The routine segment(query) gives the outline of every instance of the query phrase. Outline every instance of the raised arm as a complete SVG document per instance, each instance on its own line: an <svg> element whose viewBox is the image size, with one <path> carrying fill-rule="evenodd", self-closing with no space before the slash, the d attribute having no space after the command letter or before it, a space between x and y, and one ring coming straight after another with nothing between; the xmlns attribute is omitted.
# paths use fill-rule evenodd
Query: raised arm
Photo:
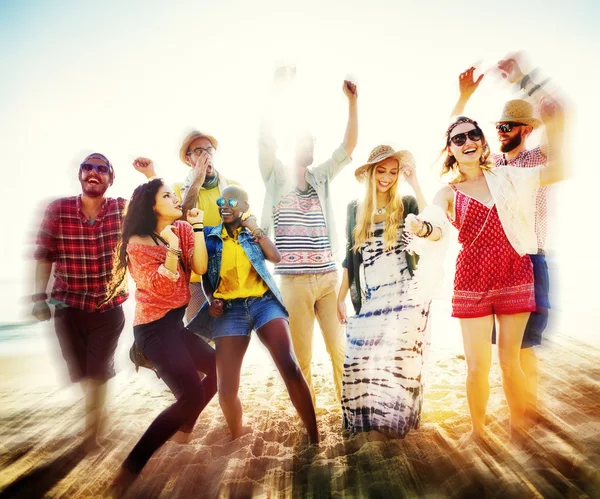
<svg viewBox="0 0 600 499"><path fill-rule="evenodd" d="M197 208L187 211L187 221L192 225L194 241L194 250L192 255L191 264L192 269L197 275L202 275L207 272L208 258L204 235L204 224L203 222L204 212Z"/></svg>
<svg viewBox="0 0 600 499"><path fill-rule="evenodd" d="M357 88L355 84L348 80L344 80L343 91L348 100L348 120L343 142L344 147L348 156L351 156L354 151L357 144L358 136L358 125L357 102Z"/></svg>
<svg viewBox="0 0 600 499"><path fill-rule="evenodd" d="M564 144L565 114L564 103L556 96L549 93L546 85L550 79L542 77L539 70L533 68L524 52L517 52L506 56L497 65L504 78L523 92L523 98L529 101L533 106L537 107L545 131L540 148L542 152L547 158L547 166L540 171L540 185L547 185L563 180L568 175L566 160L563 154Z"/></svg>
<svg viewBox="0 0 600 499"><path fill-rule="evenodd" d="M150 180L156 177L155 167L152 160L148 158L142 157L137 157L133 162L133 166L136 170L144 175L146 179Z"/></svg>
<svg viewBox="0 0 600 499"><path fill-rule="evenodd" d="M459 75L459 98L451 114L451 117L462 115L466 106L466 105L473 94L477 89L485 74L480 75L476 81L473 76L474 75L475 67L471 67Z"/></svg>

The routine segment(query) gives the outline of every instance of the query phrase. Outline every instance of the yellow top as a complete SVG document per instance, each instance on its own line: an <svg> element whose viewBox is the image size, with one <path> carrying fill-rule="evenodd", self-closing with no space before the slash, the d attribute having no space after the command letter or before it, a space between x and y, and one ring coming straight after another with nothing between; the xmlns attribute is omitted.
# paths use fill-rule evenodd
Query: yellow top
<svg viewBox="0 0 600 499"><path fill-rule="evenodd" d="M216 226L221 223L221 219L216 201L221 195L222 185L207 190L203 188L199 188L197 207L204 212L204 216L203 221L205 226ZM182 190L184 183L174 183L173 188L175 193L181 202L183 201ZM190 282L194 282L199 283L201 279L196 273L192 272ZM226 179L226 185L239 185L237 182Z"/></svg>
<svg viewBox="0 0 600 499"><path fill-rule="evenodd" d="M240 298L259 297L265 294L269 289L263 280L256 271L238 241L238 236L243 227L241 227L236 230L233 237L229 237L226 228L223 227L221 235L223 240L222 259L220 273L220 281L217 289L214 293L214 297L227 300Z"/></svg>

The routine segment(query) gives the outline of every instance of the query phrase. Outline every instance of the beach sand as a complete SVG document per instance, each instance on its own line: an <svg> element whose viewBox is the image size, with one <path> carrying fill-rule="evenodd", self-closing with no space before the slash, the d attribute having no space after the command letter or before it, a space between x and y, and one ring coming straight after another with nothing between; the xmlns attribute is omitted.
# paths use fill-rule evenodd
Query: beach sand
<svg viewBox="0 0 600 499"><path fill-rule="evenodd" d="M540 386L541 412L539 423L530 430L526 449L507 445L507 408L504 400L497 361L492 368L488 424L492 436L485 445L458 449L458 441L470 429L464 383L466 366L463 355L450 348L433 350L428 361L428 382L421 428L398 440L373 432L350 436L341 431L341 412L334 398L331 370L324 355L316 361L313 372L317 396L317 414L322 440L318 450L307 449L306 435L276 370L262 351L248 357L244 366L240 394L245 409L245 421L254 431L231 442L216 396L200 416L190 444L181 445L169 442L153 456L127 497L169 498L262 497L374 498L427 497L600 497L600 349L555 333L540 350L541 382ZM77 387L61 387L62 364L41 353L0 358L0 497L102 497L124 458L158 412L173 400L165 385L146 369L137 373L127 363L110 383L103 448L91 453L84 452L79 435L83 429L83 400Z"/></svg>

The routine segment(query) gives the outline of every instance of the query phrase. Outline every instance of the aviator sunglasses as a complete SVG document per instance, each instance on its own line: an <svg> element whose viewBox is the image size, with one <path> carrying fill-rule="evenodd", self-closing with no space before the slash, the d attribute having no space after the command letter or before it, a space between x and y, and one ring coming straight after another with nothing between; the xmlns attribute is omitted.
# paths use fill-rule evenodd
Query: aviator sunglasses
<svg viewBox="0 0 600 499"><path fill-rule="evenodd" d="M89 173L93 170L95 170L99 173L102 174L106 174L110 173L110 167L104 164L99 164L99 165L88 163L83 163L80 165L80 169L82 172Z"/></svg>
<svg viewBox="0 0 600 499"><path fill-rule="evenodd" d="M510 122L506 123L500 123L496 125L496 130L500 131L503 133L507 133L511 132L513 128L521 126L526 126L521 123Z"/></svg>
<svg viewBox="0 0 600 499"><path fill-rule="evenodd" d="M470 140L474 142L482 139L482 132L478 127L467 132L457 134L451 137L450 137L449 141L453 143L453 144L457 146L461 146L465 144L467 136Z"/></svg>
<svg viewBox="0 0 600 499"><path fill-rule="evenodd" d="M226 203L232 208L236 207L238 204L238 200L234 198L225 199L221 197L216 200L217 207L223 207Z"/></svg>

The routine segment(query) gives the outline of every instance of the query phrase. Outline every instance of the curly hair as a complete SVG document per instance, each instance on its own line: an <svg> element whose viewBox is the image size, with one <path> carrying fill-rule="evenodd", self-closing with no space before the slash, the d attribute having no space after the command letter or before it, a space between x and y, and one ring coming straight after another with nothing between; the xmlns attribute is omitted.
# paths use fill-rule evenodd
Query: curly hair
<svg viewBox="0 0 600 499"><path fill-rule="evenodd" d="M446 142L445 147L441 150L440 155L441 156L445 155L441 170L440 176L443 177L449 173L453 174L449 182L453 184L462 182L465 179L459 169L459 165L454 156L449 154L447 149L450 143L450 134L454 128L463 123L470 123L474 125L476 129L480 132L482 137L481 139L483 148L483 152L479 160L480 165L483 170L490 170L494 167L489 159L490 153L490 148L483 132L476 121L464 116L459 116L448 128L446 132Z"/></svg>
<svg viewBox="0 0 600 499"><path fill-rule="evenodd" d="M109 301L118 294L125 284L129 259L127 253L127 245L130 238L135 235L142 236L153 234L158 220L154 208L156 201L156 195L158 191L164 184L163 178L156 178L136 187L127 205L122 223L121 234L114 251L112 275L105 298L100 305Z"/></svg>

